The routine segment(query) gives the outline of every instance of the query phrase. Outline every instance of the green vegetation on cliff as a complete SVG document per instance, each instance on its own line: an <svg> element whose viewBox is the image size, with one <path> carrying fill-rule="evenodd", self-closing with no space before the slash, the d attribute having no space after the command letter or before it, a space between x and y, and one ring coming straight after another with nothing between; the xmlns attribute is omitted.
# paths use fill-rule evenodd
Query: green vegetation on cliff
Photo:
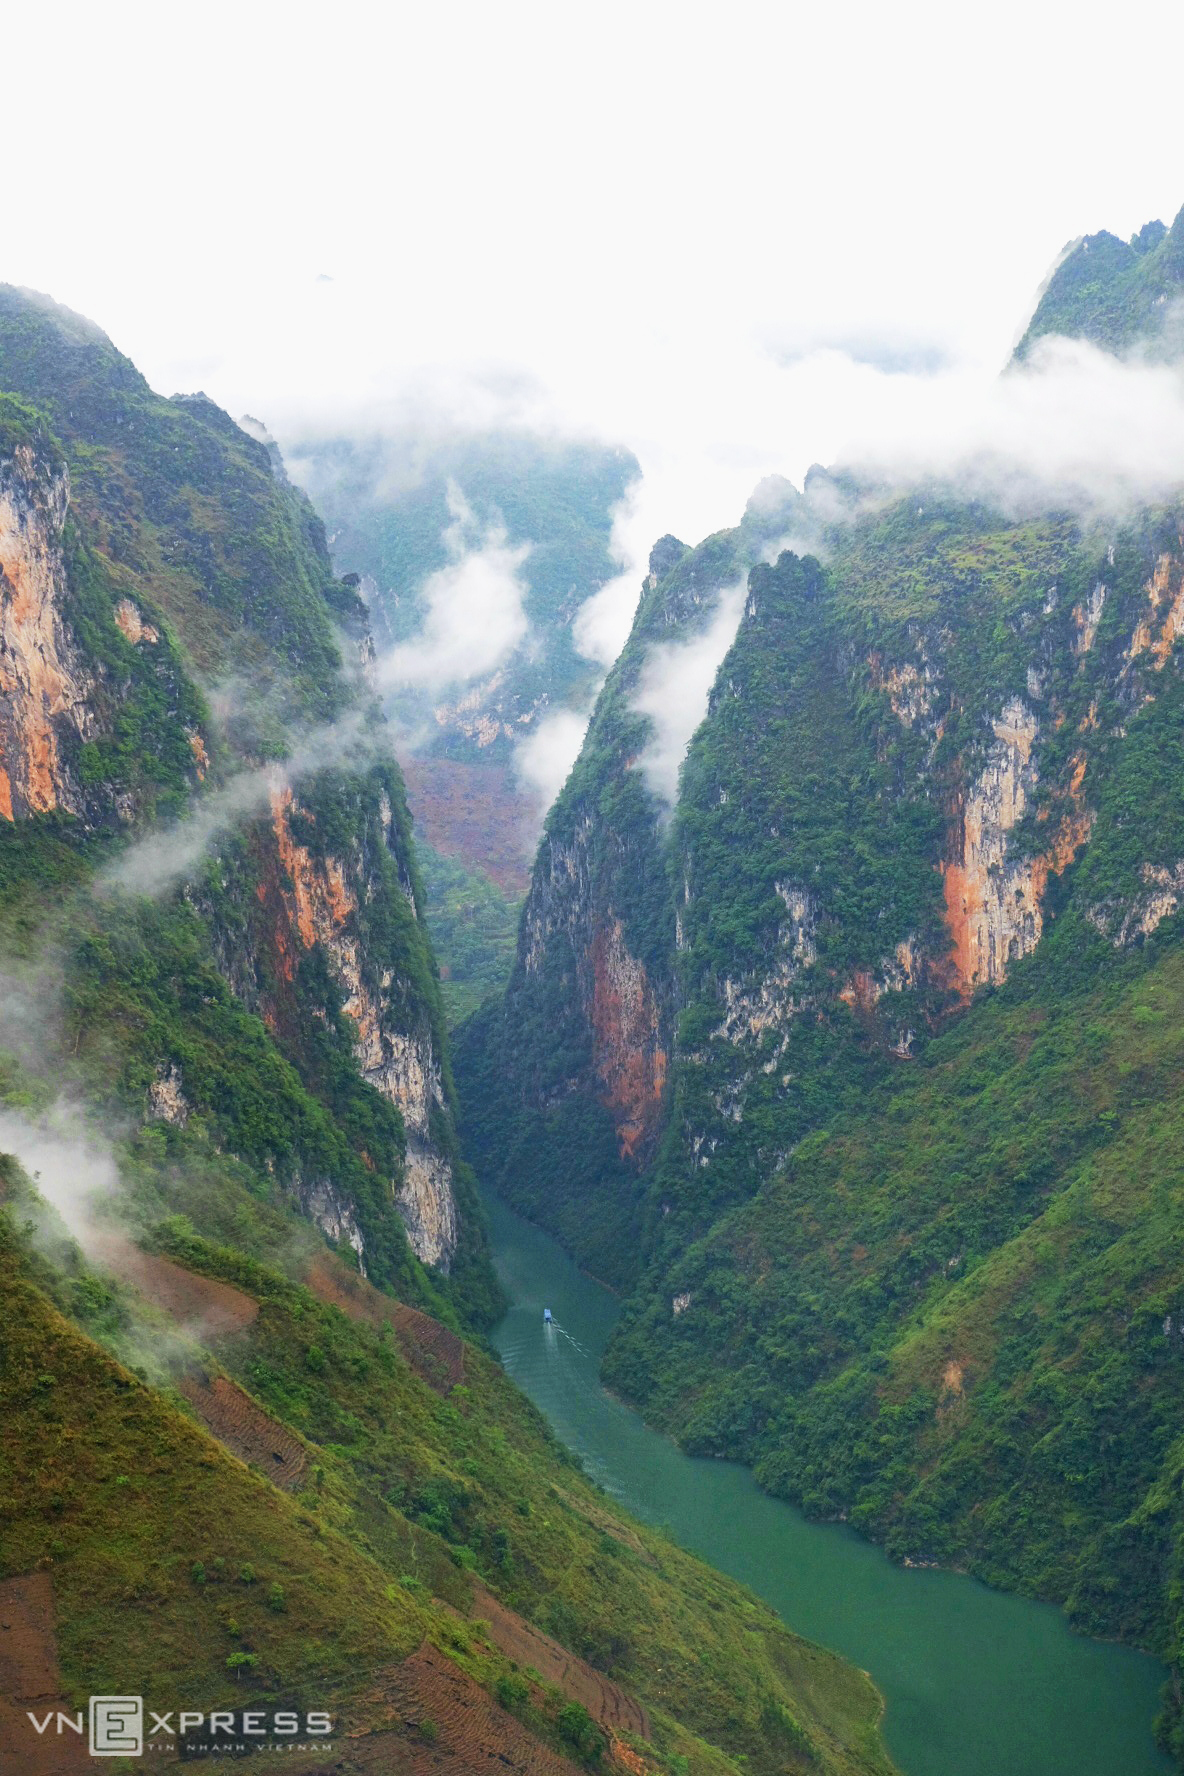
<svg viewBox="0 0 1184 1776"><path fill-rule="evenodd" d="M460 1065L478 1165L512 1203L559 1233L586 1264L632 1289L606 1361L605 1379L695 1452L747 1460L767 1488L880 1537L897 1557L951 1565L1065 1605L1083 1630L1139 1642L1180 1668L1179 1343L1184 1276L1176 1200L1184 818L1179 788L1184 726L1184 521L1178 505L1109 519L990 508L938 483L908 493L814 481L793 526L822 557L748 563L746 609L683 767L674 817L666 825L635 764L649 737L623 674L610 681L540 852L505 1010L486 1010L461 1033ZM627 1159L583 1145L565 1169L534 1151L579 1117L620 1133L621 1079L660 1087L647 1145ZM1099 320L1076 273L1051 284L1044 320L1116 345ZM1122 250L1159 313L1180 223ZM619 1014L644 974L659 1014L665 1069L645 1075L644 1018ZM1135 337L1147 337L1147 315L1100 272ZM625 663L655 645L644 600ZM587 989L602 955L616 956L608 993ZM1162 1728L1174 1749L1184 1743L1173 1691Z"/></svg>
<svg viewBox="0 0 1184 1776"><path fill-rule="evenodd" d="M1138 346L1156 356L1177 357L1184 339L1180 306L1184 295L1184 209L1169 229L1160 221L1149 222L1126 243L1106 232L1089 236L1071 245L1052 273L1017 351L1017 358L1025 358L1038 338L1055 334L1084 339L1112 352Z"/></svg>
<svg viewBox="0 0 1184 1776"><path fill-rule="evenodd" d="M554 1229L596 1275L619 1286L636 1280L640 1255L636 1234L643 1196L642 1174L653 1153L671 1041L675 913L666 852L665 811L634 766L649 736L649 722L634 706L649 647L701 634L715 615L722 591L735 585L789 520L781 485L733 531L717 534L692 551L671 536L656 544L629 640L601 690L578 761L548 816L520 929L518 956L504 1002L483 1007L456 1035L466 1143L483 1177L518 1210Z"/></svg>
<svg viewBox="0 0 1184 1776"><path fill-rule="evenodd" d="M5 291L0 309L0 439L6 551L0 589L14 668L0 694L0 956L7 1012L0 1044L0 1146L0 1173L0 1583L6 1610L37 1594L38 1673L60 1667L61 1703L73 1710L91 1693L138 1692L160 1707L328 1707L346 1730L332 1756L344 1771L416 1767L437 1748L457 1768L495 1760L558 1776L584 1766L668 1776L891 1775L877 1732L880 1700L868 1678L794 1636L748 1594L629 1520L591 1484L463 1328L487 1325L500 1307L472 1176L459 1157L443 1006L402 783L365 687L365 614L353 589L333 579L319 522L261 446L202 397L162 402L96 329L41 299Z"/></svg>
<svg viewBox="0 0 1184 1776"><path fill-rule="evenodd" d="M42 626L73 709L48 725L16 685L1 711L14 768L40 771L32 815L0 830L11 895L4 921L33 933L64 970L71 1052L118 1114L140 1118L161 1080L251 1163L267 1163L329 1236L362 1251L377 1280L486 1324L499 1305L472 1183L458 1156L444 1016L401 776L383 741L363 675L370 642L358 593L333 578L321 522L261 445L203 396L162 400L96 328L46 299L0 289L0 385L18 390L3 412L20 500L45 509L46 547L62 552ZM84 886L131 840L133 851L117 868L126 893L90 895ZM19 666L36 684L41 638ZM32 469L17 446L37 440ZM133 848L151 826L155 851ZM430 1279L419 1258L452 1273Z"/></svg>
<svg viewBox="0 0 1184 1776"><path fill-rule="evenodd" d="M312 1241L288 1240L281 1253L290 1275L248 1256L240 1234L260 1212L250 1171L208 1154L204 1169L221 1172L220 1197L242 1201L221 1243L198 1234L189 1215L158 1222L153 1244L191 1279L213 1278L256 1315L213 1337L176 1323L42 1233L43 1257L19 1231L33 1203L26 1184L7 1167L8 1208L0 1211L0 1289L7 1332L0 1390L8 1430L0 1463L6 1517L0 1579L37 1568L52 1580L65 1699L127 1686L197 1706L328 1706L352 1733L392 1732L391 1714L374 1705L426 1637L536 1736L593 1767L614 1767L606 1726L621 1690L649 1713L646 1735L619 1725L654 1776L822 1770L837 1776L891 1776L876 1730L880 1701L867 1678L792 1635L751 1595L630 1520L587 1480L496 1366L471 1346L463 1351L463 1381L442 1383L403 1340L398 1304L341 1274L335 1291L364 1310L357 1322L295 1280L318 1260ZM283 1447L295 1478L280 1485L219 1447L189 1403L232 1382L240 1387L231 1436L257 1418L266 1447ZM178 1175L197 1186L183 1196L200 1226L217 1223L190 1148L181 1137L166 1160L143 1142L129 1169ZM548 1670L546 1642L535 1642L526 1670L505 1648L529 1631L503 1612L517 1611L568 1651ZM610 1714L592 1714L568 1692L606 1687ZM405 1696L392 1730L413 1730ZM561 1679L574 1654L590 1676ZM420 1320L412 1336L432 1338L432 1321Z"/></svg>

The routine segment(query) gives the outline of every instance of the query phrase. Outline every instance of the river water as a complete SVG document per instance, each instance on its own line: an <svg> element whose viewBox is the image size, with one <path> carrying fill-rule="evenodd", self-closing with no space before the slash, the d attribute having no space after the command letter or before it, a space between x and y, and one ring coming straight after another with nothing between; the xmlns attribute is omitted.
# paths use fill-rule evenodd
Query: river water
<svg viewBox="0 0 1184 1776"><path fill-rule="evenodd" d="M1166 1673L1157 1662L1136 1652L1074 1636L1056 1609L1006 1595L956 1574L896 1567L873 1545L841 1526L809 1524L795 1508L760 1493L748 1471L734 1464L689 1458L600 1388L598 1366L619 1308L614 1296L581 1273L553 1239L494 1200L487 1200L496 1265L513 1306L492 1336L507 1371L582 1459L589 1474L639 1518L669 1528L677 1541L762 1595L794 1631L828 1646L869 1672L886 1698L885 1740L904 1776L1160 1776L1174 1767L1154 1746L1150 1727ZM555 1324L543 1325L544 1305L553 1309Z"/></svg>

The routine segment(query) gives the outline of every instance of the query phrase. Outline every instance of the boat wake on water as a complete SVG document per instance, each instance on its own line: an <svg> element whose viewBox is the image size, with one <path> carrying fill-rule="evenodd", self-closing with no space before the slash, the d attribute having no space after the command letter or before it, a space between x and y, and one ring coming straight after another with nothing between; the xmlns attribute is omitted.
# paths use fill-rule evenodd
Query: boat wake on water
<svg viewBox="0 0 1184 1776"><path fill-rule="evenodd" d="M544 1328L546 1335L557 1334L563 1338L582 1356L586 1358L591 1354L570 1334L566 1331L560 1323L552 1317L545 1320Z"/></svg>

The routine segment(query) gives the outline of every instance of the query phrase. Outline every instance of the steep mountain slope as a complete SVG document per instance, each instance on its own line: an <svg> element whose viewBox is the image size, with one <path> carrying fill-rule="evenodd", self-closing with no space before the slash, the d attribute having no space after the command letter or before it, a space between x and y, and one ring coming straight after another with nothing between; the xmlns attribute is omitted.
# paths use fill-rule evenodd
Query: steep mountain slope
<svg viewBox="0 0 1184 1776"><path fill-rule="evenodd" d="M0 1581L6 1614L38 1584L45 1649L54 1666L55 1693L15 1685L3 1704L7 1746L39 1771L39 1746L20 1701L74 1710L90 1694L141 1693L155 1709L324 1709L336 1722L328 1755L294 1753L299 1769L475 1769L487 1758L551 1776L590 1766L635 1772L825 1770L837 1776L890 1775L873 1730L879 1702L868 1680L788 1634L763 1606L661 1540L636 1529L566 1463L531 1411L488 1361L464 1346L464 1387L422 1379L391 1300L373 1293L354 1321L278 1274L184 1234L171 1275L189 1278L189 1306L204 1284L252 1310L195 1340L193 1322L173 1324L130 1289L93 1276L74 1254L60 1268L27 1251L0 1213L0 1288L6 1332L3 1369L5 1526ZM95 1338L152 1362L151 1382L114 1360ZM158 1300L160 1259L141 1259L141 1282ZM21 1212L30 1205L20 1180L9 1179ZM343 1299L366 1286L342 1272ZM210 1268L233 1277L233 1284L206 1281Z"/></svg>
<svg viewBox="0 0 1184 1776"><path fill-rule="evenodd" d="M294 1069L306 1111L278 1136L273 1159L309 1214L378 1274L422 1290L416 1259L455 1274L474 1311L486 1311L494 1293L469 1182L458 1177L443 1024L401 783L392 759L362 746L369 639L357 594L333 580L319 522L303 497L274 475L270 455L203 397L162 401L96 328L41 298L0 291L0 384L14 389L0 479L4 489L1 833L7 873L43 890L41 944L61 948L68 995L85 995L103 975L93 934L143 953L142 969L115 968L112 992L170 994L165 955L144 941L146 927L163 917L194 969L214 965ZM148 1077L167 1084L179 1115L214 1110L191 1050L199 1009L179 1004L147 1030L142 1017L128 1017L120 1101L143 1114ZM166 912L79 897L79 881L106 861L126 888L165 896ZM114 866L122 835L154 822L157 839ZM300 1145L293 1130L338 1119L331 1145ZM105 1027L85 1029L78 1041L109 1050L118 1023L107 1012ZM301 775L301 746L323 767Z"/></svg>
<svg viewBox="0 0 1184 1776"><path fill-rule="evenodd" d="M459 1050L476 1157L517 1205L559 1232L590 1267L636 1284L606 1361L606 1379L697 1451L745 1458L769 1488L882 1536L899 1557L967 1566L994 1581L1065 1602L1084 1628L1136 1640L1178 1661L1180 1376L1173 1354L1184 1276L1176 1229L1178 914L1184 892L1179 766L1184 698L1184 505L1131 513L1121 522L1043 511L997 512L939 485L900 492L843 485L842 518L810 498L795 524L826 562L792 552L751 567L740 625L688 754L669 828L633 765L648 737L605 698L537 861L517 969L491 1049L489 1014L467 1026ZM645 979L660 983L665 1087L653 1093L646 1147L632 1176L582 1163L591 1139L547 1169L531 1151L571 1103L611 1110L578 970L536 938L528 910L551 903L553 824L589 773L597 791L581 799L583 854L626 858L611 902L596 899L597 872L570 870L590 956L615 926L650 933ZM541 1037L521 995L539 954L554 957L547 1027L581 1034L583 1073L568 1065L539 1111ZM618 1077L641 1073L651 1045L631 1031L615 1060ZM1143 240L1161 294L1174 234ZM603 794L607 725L617 746L618 797ZM1134 306L1124 340L1146 335L1139 299L1115 290ZM1163 1730L1181 1739L1173 1694ZM647 648L643 606L633 644ZM626 846L645 832L640 864Z"/></svg>
<svg viewBox="0 0 1184 1776"><path fill-rule="evenodd" d="M607 1280L625 1281L636 1272L636 1228L644 1169L653 1155L661 1120L672 1035L675 914L667 885L663 808L636 767L650 727L635 705L648 648L700 635L718 609L721 593L740 582L747 567L789 523L790 511L769 500L733 532L720 533L693 551L671 536L656 544L631 636L600 695L579 760L548 817L520 930L517 960L505 1000L470 1020L458 1037L468 1141L487 1179L517 1207L554 1228Z"/></svg>
<svg viewBox="0 0 1184 1776"><path fill-rule="evenodd" d="M97 1694L139 1694L159 1712L264 1711L329 1711L337 1722L332 1748L284 1751L294 1769L466 1773L489 1766L559 1776L590 1766L652 1776L822 1770L837 1776L891 1776L876 1730L881 1702L868 1678L793 1636L748 1595L626 1518L591 1485L460 1325L488 1323L499 1303L470 1176L456 1154L447 1048L402 784L365 681L369 636L356 594L332 578L318 520L259 445L204 399L161 401L97 330L39 298L0 292L0 435L0 956L5 1015L0 1041L0 1616L0 1732L35 1776L81 1767L77 1742L30 1724Z"/></svg>

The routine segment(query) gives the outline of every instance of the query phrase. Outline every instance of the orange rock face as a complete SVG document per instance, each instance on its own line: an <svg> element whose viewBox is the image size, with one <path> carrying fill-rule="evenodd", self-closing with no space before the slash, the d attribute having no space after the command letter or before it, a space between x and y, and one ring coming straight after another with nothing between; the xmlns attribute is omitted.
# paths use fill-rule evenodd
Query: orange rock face
<svg viewBox="0 0 1184 1776"><path fill-rule="evenodd" d="M591 952L593 986L591 1015L594 1043L595 1068L604 1103L613 1115L621 1157L634 1158L657 1129L669 1058L661 1043L659 1009L642 963L632 958L625 944L620 920L612 919L596 927Z"/></svg>
<svg viewBox="0 0 1184 1776"><path fill-rule="evenodd" d="M30 453L20 447L0 480L0 815L7 819L72 806L75 799L60 761L55 723L64 717L81 731L85 728L85 688L72 658L60 616L66 580L59 541L68 495L64 474L56 481L38 475Z"/></svg>
<svg viewBox="0 0 1184 1776"><path fill-rule="evenodd" d="M1146 589L1151 610L1137 625L1128 650L1128 658L1134 660L1142 652L1149 652L1156 670L1162 670L1168 659L1176 642L1184 632L1184 574L1180 574L1173 587L1173 570L1179 567L1169 552L1161 554Z"/></svg>
<svg viewBox="0 0 1184 1776"><path fill-rule="evenodd" d="M145 622L139 609L131 599L124 597L115 606L114 615L115 621L121 632L134 647L145 643L156 643L159 639L159 633L153 626Z"/></svg>
<svg viewBox="0 0 1184 1776"><path fill-rule="evenodd" d="M344 997L343 1009L356 1028L354 1050L363 1078L398 1107L408 1136L403 1173L396 1200L413 1248L422 1261L447 1267L459 1238L451 1165L433 1143L432 1110L445 1104L441 1072L429 1028L404 1029L391 1013L389 975L377 981L366 972L355 915L367 887L355 858L316 855L294 837L291 818L297 807L291 788L277 786L270 797L274 863L257 891L267 924L277 980L288 987L295 980L301 952L320 945ZM261 1011L273 1030L300 1018L294 995L280 989Z"/></svg>
<svg viewBox="0 0 1184 1776"><path fill-rule="evenodd" d="M995 739L983 770L954 809L951 857L942 867L946 922L952 944L948 964L952 984L965 998L982 984L1002 982L1011 964L1034 949L1043 931L1042 901L1050 876L1063 871L1090 832L1093 815L1079 803L1087 764L1083 754L1074 759L1068 789L1071 806L1060 819L1049 845L1040 855L1009 856L1008 835L1025 814L1039 777L1032 754L1038 728L1036 717L1014 698L994 725Z"/></svg>
<svg viewBox="0 0 1184 1776"><path fill-rule="evenodd" d="M879 996L875 978L871 970L861 969L854 971L851 977L840 990L838 996L840 1000L851 1008L866 1012L873 1008Z"/></svg>
<svg viewBox="0 0 1184 1776"><path fill-rule="evenodd" d="M292 790L285 786L274 791L271 797L272 820L278 854L291 883L290 893L286 895L301 942L306 949L312 949L322 931L338 931L356 907L346 887L341 864L334 858L315 860L307 849L294 840L290 826L290 817L294 802Z"/></svg>

